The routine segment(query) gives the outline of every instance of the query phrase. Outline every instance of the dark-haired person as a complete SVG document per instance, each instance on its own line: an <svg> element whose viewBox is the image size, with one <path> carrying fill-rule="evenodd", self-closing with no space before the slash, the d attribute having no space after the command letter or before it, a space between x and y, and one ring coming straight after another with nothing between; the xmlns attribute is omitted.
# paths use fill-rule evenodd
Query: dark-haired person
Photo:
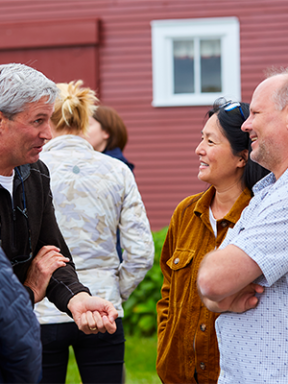
<svg viewBox="0 0 288 384"><path fill-rule="evenodd" d="M258 182L253 188L254 196L233 229L229 231L224 241L218 249L208 253L203 259L199 268L197 283L199 294L205 305L213 312L222 312L215 323L220 353L220 367L219 384L251 383L260 384L287 384L288 370L287 358L288 354L288 248L287 234L288 212L288 153L287 149L288 137L288 69L277 70L273 73L256 87L251 100L249 117L242 126L242 130L248 133L252 142L252 150L250 156L252 160L270 170L270 174Z"/></svg>
<svg viewBox="0 0 288 384"><path fill-rule="evenodd" d="M123 152L128 140L128 134L127 129L123 121L117 112L113 108L99 105L93 115L89 120L90 126L89 141L95 150L120 160L123 162L133 171L134 165L127 160L123 154Z"/></svg>
<svg viewBox="0 0 288 384"><path fill-rule="evenodd" d="M219 373L219 355L214 324L218 314L210 312L202 303L198 294L196 282L199 265L206 253L219 247L227 232L228 228L232 228L239 218L243 209L247 206L252 196L252 185L269 172L249 159L250 142L249 135L241 130L241 126L249 114L249 105L245 103L227 103L221 106L220 99L209 113L209 118L202 131L202 139L196 150L200 161L198 178L211 185L207 191L186 198L177 207L172 217L162 252L160 264L164 277L161 300L157 303L158 321L158 343L157 372L163 383L168 384L187 383L216 384Z"/></svg>

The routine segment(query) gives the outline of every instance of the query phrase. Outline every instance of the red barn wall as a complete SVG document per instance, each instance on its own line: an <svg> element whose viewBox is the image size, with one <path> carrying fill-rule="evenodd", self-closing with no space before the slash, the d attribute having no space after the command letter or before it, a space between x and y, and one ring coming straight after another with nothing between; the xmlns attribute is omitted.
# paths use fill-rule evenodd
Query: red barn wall
<svg viewBox="0 0 288 384"><path fill-rule="evenodd" d="M122 117L129 129L129 142L125 151L126 157L136 165L135 176L148 213L152 229L157 230L168 224L172 213L178 203L187 196L198 192L208 187L197 180L198 162L194 150L200 139L200 134L208 107L180 107L158 108L152 107L151 20L189 18L226 17L237 16L240 23L242 101L249 102L254 88L264 77L263 71L268 67L288 66L288 25L287 21L288 7L288 0L243 0L239 2L232 0L213 1L209 0L81 0L40 0L36 1L20 0L0 1L0 23L31 21L72 19L98 18L100 26L98 69L98 93L102 103L114 107ZM94 86L95 82L91 80L85 83L90 86ZM0 43L6 37L0 34Z"/></svg>

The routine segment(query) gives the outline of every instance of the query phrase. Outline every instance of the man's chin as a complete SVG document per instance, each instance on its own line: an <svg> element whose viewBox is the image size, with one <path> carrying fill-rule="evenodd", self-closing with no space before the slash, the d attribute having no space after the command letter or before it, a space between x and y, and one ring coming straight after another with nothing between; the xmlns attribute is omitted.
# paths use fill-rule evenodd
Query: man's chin
<svg viewBox="0 0 288 384"><path fill-rule="evenodd" d="M30 156L28 161L26 163L32 164L33 163L37 162L39 159L39 154L32 156Z"/></svg>
<svg viewBox="0 0 288 384"><path fill-rule="evenodd" d="M270 163L265 160L267 159L263 156L260 156L258 153L258 157L254 152L254 156L252 152L251 151L250 155L250 159L254 162L265 168L269 170L269 165Z"/></svg>
<svg viewBox="0 0 288 384"><path fill-rule="evenodd" d="M252 150L252 152L250 154L250 159L254 162L259 163L258 159L259 155L258 157L256 152Z"/></svg>

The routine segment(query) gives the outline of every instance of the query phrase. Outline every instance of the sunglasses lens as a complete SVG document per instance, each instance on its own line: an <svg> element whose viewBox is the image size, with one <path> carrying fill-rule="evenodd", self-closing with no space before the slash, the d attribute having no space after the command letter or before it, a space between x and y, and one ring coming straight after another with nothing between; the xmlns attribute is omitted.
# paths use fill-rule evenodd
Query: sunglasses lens
<svg viewBox="0 0 288 384"><path fill-rule="evenodd" d="M240 108L240 104L238 103L232 103L230 104L224 108L226 112L227 111L231 111L234 110L238 108Z"/></svg>
<svg viewBox="0 0 288 384"><path fill-rule="evenodd" d="M243 121L247 120L246 119L244 115L243 111L241 107L241 104L237 102L235 102L230 104L223 108L227 112L235 112L237 113L239 111L242 117Z"/></svg>

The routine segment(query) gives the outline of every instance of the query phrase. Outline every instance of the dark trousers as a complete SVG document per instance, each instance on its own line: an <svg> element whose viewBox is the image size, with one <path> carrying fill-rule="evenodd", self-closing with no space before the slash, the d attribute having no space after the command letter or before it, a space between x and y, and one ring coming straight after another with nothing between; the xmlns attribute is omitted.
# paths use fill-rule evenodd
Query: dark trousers
<svg viewBox="0 0 288 384"><path fill-rule="evenodd" d="M41 383L65 383L69 353L69 346L73 347L77 363L83 384L92 383L122 383L124 356L124 335L122 323L122 319L116 319L117 331L111 335L107 333L86 335L81 331L79 331L77 326L74 322L68 323L53 324L41 325L41 336L43 348L43 377Z"/></svg>

